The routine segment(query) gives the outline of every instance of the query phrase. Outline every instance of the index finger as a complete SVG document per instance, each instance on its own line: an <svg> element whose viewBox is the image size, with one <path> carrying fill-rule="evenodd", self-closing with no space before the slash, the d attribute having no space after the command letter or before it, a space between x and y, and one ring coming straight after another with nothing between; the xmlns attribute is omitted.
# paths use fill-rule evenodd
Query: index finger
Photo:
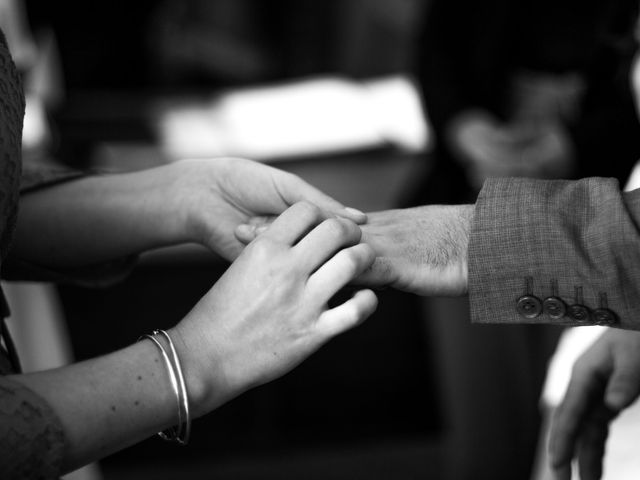
<svg viewBox="0 0 640 480"><path fill-rule="evenodd" d="M316 206L308 202L298 202L287 209L278 217L273 222L262 235L276 241L282 242L291 246L317 225L329 216Z"/></svg>

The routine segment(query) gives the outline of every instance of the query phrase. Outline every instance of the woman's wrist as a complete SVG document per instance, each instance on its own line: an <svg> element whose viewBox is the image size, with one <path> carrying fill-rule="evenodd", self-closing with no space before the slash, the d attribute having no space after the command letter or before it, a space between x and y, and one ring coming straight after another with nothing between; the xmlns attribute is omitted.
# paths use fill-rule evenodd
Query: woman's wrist
<svg viewBox="0 0 640 480"><path fill-rule="evenodd" d="M114 211L128 211L131 217L129 221L144 241L147 248L156 248L188 243L205 243L203 225L205 221L207 207L202 200L206 198L202 191L207 188L206 169L202 168L197 161L184 160L146 170L96 178L98 182L107 181L111 186L103 187L110 194L105 196L106 201L112 203Z"/></svg>
<svg viewBox="0 0 640 480"><path fill-rule="evenodd" d="M148 232L156 247L168 246L197 241L190 225L190 218L192 213L189 209L190 203L187 198L193 193L187 175L180 162L143 171L132 173L129 179L131 188L126 191L131 193L130 201L137 206L137 217L146 227L144 231Z"/></svg>
<svg viewBox="0 0 640 480"><path fill-rule="evenodd" d="M199 417L222 405L235 396L230 387L226 385L223 366L220 361L210 357L211 347L206 344L206 337L202 335L186 335L184 329L179 325L167 331L171 337L181 363L187 390L193 418Z"/></svg>
<svg viewBox="0 0 640 480"><path fill-rule="evenodd" d="M206 200L212 195L211 190L215 188L215 179L210 178L210 173L202 161L196 160L180 160L172 165L171 175L175 176L176 180L174 184L173 194L175 214L183 239L188 242L208 245L207 232L211 217L216 215Z"/></svg>

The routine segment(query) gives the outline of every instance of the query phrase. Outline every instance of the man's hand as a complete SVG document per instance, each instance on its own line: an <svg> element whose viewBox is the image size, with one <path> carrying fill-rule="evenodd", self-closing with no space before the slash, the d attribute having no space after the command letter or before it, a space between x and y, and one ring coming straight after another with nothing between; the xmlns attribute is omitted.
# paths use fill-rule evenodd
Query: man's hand
<svg viewBox="0 0 640 480"><path fill-rule="evenodd" d="M549 450L552 470L557 480L571 480L571 460L577 458L581 480L596 480L602 477L602 464L608 432L609 423L617 416L619 412L631 404L640 394L640 333L636 332L611 329L606 332L592 347L580 357L574 366L571 381L563 401L555 412L551 428Z"/></svg>
<svg viewBox="0 0 640 480"><path fill-rule="evenodd" d="M374 287L391 287L419 295L432 296L456 296L465 294L467 290L467 254L469 237L474 211L474 205L463 205L449 206L436 205L412 208L382 211L367 214L368 222L362 226L362 242L370 246L376 254L376 259L372 266L356 279L353 283ZM235 232L241 243L247 244L264 232L274 217L254 217L245 225L241 225Z"/></svg>
<svg viewBox="0 0 640 480"><path fill-rule="evenodd" d="M469 235L474 209L473 204L459 206L426 206L401 210L391 210L368 214L368 223L362 226L363 237L362 241L372 247L377 256L374 264L357 279L356 283L377 287L386 286L421 295L439 295L452 296L465 294L467 290L467 252Z"/></svg>
<svg viewBox="0 0 640 480"><path fill-rule="evenodd" d="M266 215L278 215L297 202L304 201L314 204L322 210L327 217L334 216L342 217L357 223L366 222L366 215L354 209L347 208L294 175L271 167L248 160L233 158L222 158L206 160L189 160L178 162L175 166L182 179L175 184L175 194L182 199L183 211L187 212L187 230L190 234L191 239L208 246L228 259L234 259L242 250L243 246L234 235L234 231L239 225L247 223L251 217Z"/></svg>

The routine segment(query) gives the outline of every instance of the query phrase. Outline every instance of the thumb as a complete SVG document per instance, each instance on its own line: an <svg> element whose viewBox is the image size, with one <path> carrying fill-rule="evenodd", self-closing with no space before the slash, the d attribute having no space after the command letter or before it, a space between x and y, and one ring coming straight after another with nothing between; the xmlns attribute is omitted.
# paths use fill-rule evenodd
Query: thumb
<svg viewBox="0 0 640 480"><path fill-rule="evenodd" d="M239 224L234 231L235 236L237 240L246 245L255 239L255 238L268 229L271 224L277 217L275 216L261 216L257 217L253 217L246 223Z"/></svg>

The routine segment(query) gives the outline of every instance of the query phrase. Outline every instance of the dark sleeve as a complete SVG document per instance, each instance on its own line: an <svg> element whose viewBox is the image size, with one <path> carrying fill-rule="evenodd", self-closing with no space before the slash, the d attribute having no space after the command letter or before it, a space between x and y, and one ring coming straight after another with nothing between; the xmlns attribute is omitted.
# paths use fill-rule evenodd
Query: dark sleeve
<svg viewBox="0 0 640 480"><path fill-rule="evenodd" d="M20 194L22 195L32 191L68 181L81 178L88 174L82 171L69 168L50 162L41 161L40 163L24 162L22 166L22 172L20 184Z"/></svg>
<svg viewBox="0 0 640 480"><path fill-rule="evenodd" d="M43 399L25 387L4 377L0 377L0 478L7 480L58 479L61 473L62 462L66 447L66 441L60 420Z"/></svg>
<svg viewBox="0 0 640 480"><path fill-rule="evenodd" d="M603 46L587 78L588 87L580 114L575 122L569 126L569 133L572 138L576 156L579 160L578 171L580 177L600 176L617 178L621 182L625 182L633 167L640 156L640 124L635 107L635 101L629 80L634 51L623 53L607 46Z"/></svg>
<svg viewBox="0 0 640 480"><path fill-rule="evenodd" d="M467 55L464 50L465 39L467 34L462 20L456 20L455 9L457 1L435 0L427 9L427 16L423 26L423 31L419 41L418 52L417 78L422 91L422 95L429 118L436 132L441 132L449 119L465 107L470 100L466 97L466 83L471 80L463 75L464 65L467 60Z"/></svg>
<svg viewBox="0 0 640 480"><path fill-rule="evenodd" d="M598 176L615 177L621 182L625 182L633 168L640 155L640 125L634 106L634 102L630 95L625 98L622 94L613 92L599 96L603 102L599 108L586 113L577 124L570 128L570 133L579 163L578 170L581 177Z"/></svg>
<svg viewBox="0 0 640 480"><path fill-rule="evenodd" d="M479 323L548 323L562 325L610 324L607 319L614 320L613 326L640 331L640 229L640 190L622 194L615 179L589 178L579 181L515 179L491 179L486 182L478 198L469 246L469 291L472 321ZM545 299L552 296L559 298L566 307L565 313L559 316L546 308ZM577 314L576 304L586 307L587 316L583 318ZM613 318L599 315L604 308L613 313ZM522 302L525 297L533 297L526 308Z"/></svg>
<svg viewBox="0 0 640 480"><path fill-rule="evenodd" d="M508 41L504 41L506 27L512 7L509 1L495 0L480 2L469 0L434 0L427 9L418 46L416 73L429 118L437 135L441 135L448 122L464 110L479 108L493 111L497 109L499 100L494 97L496 92L503 92L496 82L504 82Z"/></svg>

